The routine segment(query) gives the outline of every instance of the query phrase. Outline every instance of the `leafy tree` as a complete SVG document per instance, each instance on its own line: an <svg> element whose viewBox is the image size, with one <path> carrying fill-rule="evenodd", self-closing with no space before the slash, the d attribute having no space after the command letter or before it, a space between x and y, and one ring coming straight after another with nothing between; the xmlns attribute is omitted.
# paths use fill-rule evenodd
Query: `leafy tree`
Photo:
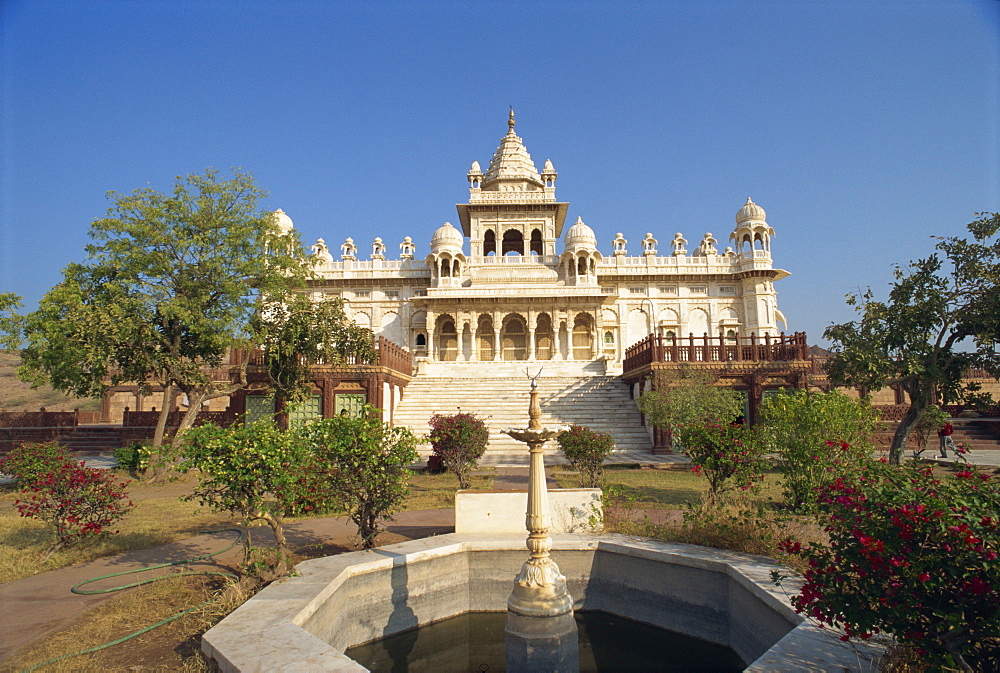
<svg viewBox="0 0 1000 673"><path fill-rule="evenodd" d="M315 452L321 464L328 466L332 497L357 526L362 545L366 548L374 547L377 535L381 532L380 522L399 510L408 491L409 466L417 460L416 444L420 441L406 427L394 427L380 420L381 411L367 404L358 417L342 416L316 420L296 431Z"/></svg>
<svg viewBox="0 0 1000 673"><path fill-rule="evenodd" d="M15 311L22 306L21 298L17 295L12 293L0 293L0 348L12 350L17 349L21 343L20 334L20 318Z"/></svg>
<svg viewBox="0 0 1000 673"><path fill-rule="evenodd" d="M563 453L574 468L581 473L583 487L599 488L603 481L603 462L614 449L615 445L613 437L609 434L597 433L584 426L572 425L569 430L561 432L557 437L557 441Z"/></svg>
<svg viewBox="0 0 1000 673"><path fill-rule="evenodd" d="M910 407L894 435L890 452L890 463L899 464L908 436L937 394L945 404L960 398L963 392L962 377L970 367L981 367L995 375L1000 374L1000 292L997 285L1000 280L1000 213L984 214L968 225L969 238L942 238L931 256L896 269L887 302L877 301L870 289L858 295L848 295L847 300L860 314L859 320L830 326L823 335L834 344L835 355L826 365L833 381L866 390L875 390L891 384L899 384L909 397Z"/></svg>
<svg viewBox="0 0 1000 673"><path fill-rule="evenodd" d="M866 401L853 399L842 392L812 393L802 390L786 390L765 399L761 407L758 431L766 437L771 448L777 455L777 467L784 477L784 490L787 503L798 509L808 509L812 507L815 489L843 470L856 468L870 461L874 448L872 439L879 416Z"/></svg>
<svg viewBox="0 0 1000 673"><path fill-rule="evenodd" d="M220 367L231 349L259 344L260 336L251 330L252 318L263 302L282 302L294 288L303 286L308 270L294 232L282 230L274 215L257 210L258 199L263 195L250 174L236 170L229 180L210 168L205 174L179 177L169 195L145 187L128 194L108 193L112 204L106 217L92 222L86 263L69 265L63 272L63 281L43 297L37 310L26 317L27 348L22 351L22 377L80 396L98 396L110 385L135 381L147 394L154 382L163 387L163 404L153 443L154 452L162 442L167 416L178 390L186 395L190 404L176 433L181 437L193 424L204 401L231 394L246 384L245 366L230 372L221 380L209 370Z"/></svg>
<svg viewBox="0 0 1000 673"><path fill-rule="evenodd" d="M743 412L742 396L736 391L715 385L710 374L690 368L683 368L669 375L658 371L656 389L644 393L639 400L640 411L655 425L668 430L672 444L676 439L683 448L688 444L685 436L691 428L702 425L733 422Z"/></svg>
<svg viewBox="0 0 1000 673"><path fill-rule="evenodd" d="M485 451L489 440L489 432L485 422L473 414L461 412L453 415L434 414L429 421L431 431L428 436L434 455L438 457L445 469L454 473L459 479L460 488L465 489L470 488L470 475Z"/></svg>
<svg viewBox="0 0 1000 673"><path fill-rule="evenodd" d="M310 393L309 369L311 364L373 363L376 357L372 332L356 324L345 315L342 300L338 298L313 301L306 295L299 293L283 304L273 304L261 310L255 319L256 330L262 337L266 366L272 388L283 401L294 403L305 399Z"/></svg>
<svg viewBox="0 0 1000 673"><path fill-rule="evenodd" d="M182 469L198 469L199 484L188 499L195 499L217 511L224 511L240 517L247 526L258 520L264 521L272 530L277 544L276 558L272 569L277 576L287 574L290 553L284 533L284 514L286 510L301 504L302 493L297 487L301 467L309 465L316 475L324 473L322 466L311 460L313 456L310 447L293 434L282 431L270 420L263 419L242 427L221 428L208 425L193 428L186 436L182 451ZM252 555L252 542L249 535L245 539L245 558L248 566ZM324 494L314 494L320 500Z"/></svg>

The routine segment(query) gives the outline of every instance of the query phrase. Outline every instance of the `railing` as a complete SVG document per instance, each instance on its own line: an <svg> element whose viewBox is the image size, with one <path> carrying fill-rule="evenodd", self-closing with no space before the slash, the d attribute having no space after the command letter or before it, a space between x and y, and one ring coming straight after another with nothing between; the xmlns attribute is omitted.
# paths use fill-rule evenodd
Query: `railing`
<svg viewBox="0 0 1000 673"><path fill-rule="evenodd" d="M348 355L336 366L365 365L376 365L383 366L408 375L412 373L413 364L412 353L382 336L374 338L374 344L376 351L376 357L370 360L356 355ZM262 348L251 351L234 351L232 358L233 364L239 364L245 360L249 366L262 366L266 365L265 352Z"/></svg>
<svg viewBox="0 0 1000 673"><path fill-rule="evenodd" d="M122 418L122 427L156 427L161 412L156 410L148 411L132 411L125 407ZM199 411L194 425L212 424L222 427L227 427L235 423L238 418L237 414L227 411ZM171 428L178 427L185 412L184 410L175 409L168 412L166 427Z"/></svg>
<svg viewBox="0 0 1000 673"><path fill-rule="evenodd" d="M687 338L666 337L651 334L627 349L623 363L623 370L627 372L659 362L744 362L808 360L808 349L805 332L798 332L791 335L782 333L778 336L727 338L723 335L713 337L704 332L700 338L690 334Z"/></svg>
<svg viewBox="0 0 1000 673"><path fill-rule="evenodd" d="M47 411L44 407L36 412L0 412L0 427L12 428L25 427L74 427L80 424L88 424L100 422L100 412L83 412L76 410L70 412L56 411Z"/></svg>

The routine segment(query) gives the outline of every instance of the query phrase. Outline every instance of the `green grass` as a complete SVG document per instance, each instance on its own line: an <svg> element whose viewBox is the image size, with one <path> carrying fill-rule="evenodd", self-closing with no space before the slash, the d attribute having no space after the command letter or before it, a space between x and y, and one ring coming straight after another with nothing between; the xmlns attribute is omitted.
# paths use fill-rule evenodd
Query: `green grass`
<svg viewBox="0 0 1000 673"><path fill-rule="evenodd" d="M421 472L414 472L410 478L409 487L409 493L403 506L403 510L414 510L448 508L454 506L455 494L459 487L458 478L451 473L433 474ZM493 474L485 475L472 475L470 489L479 490L488 490L492 488Z"/></svg>

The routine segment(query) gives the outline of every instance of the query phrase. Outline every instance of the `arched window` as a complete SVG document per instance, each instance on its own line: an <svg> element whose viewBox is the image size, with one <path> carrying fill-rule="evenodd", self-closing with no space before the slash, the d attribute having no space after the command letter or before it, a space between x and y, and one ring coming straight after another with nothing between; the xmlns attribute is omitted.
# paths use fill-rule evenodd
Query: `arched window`
<svg viewBox="0 0 1000 673"><path fill-rule="evenodd" d="M615 343L614 334L612 331L606 331L604 334L604 341L605 345L612 345Z"/></svg>
<svg viewBox="0 0 1000 673"><path fill-rule="evenodd" d="M418 333L416 336L416 345L419 347L426 347L426 336L422 333Z"/></svg>
<svg viewBox="0 0 1000 673"><path fill-rule="evenodd" d="M539 229L534 229L531 234L530 245L530 252L539 255L543 255L543 246L542 235Z"/></svg>
<svg viewBox="0 0 1000 673"><path fill-rule="evenodd" d="M525 323L520 316L513 314L504 319L501 335L501 359L505 361L519 361L527 359L527 331Z"/></svg>
<svg viewBox="0 0 1000 673"><path fill-rule="evenodd" d="M495 355L494 348L494 331L492 318L484 314L479 317L476 337L478 341L478 358L482 361L492 361Z"/></svg>
<svg viewBox="0 0 1000 673"><path fill-rule="evenodd" d="M438 335L437 340L438 360L443 361L456 361L458 353L458 337L454 320L449 316L441 316L438 320Z"/></svg>
<svg viewBox="0 0 1000 673"><path fill-rule="evenodd" d="M536 359L541 360L551 360L554 354L555 341L551 318L547 313L543 313L538 316L536 329L535 331Z"/></svg>
<svg viewBox="0 0 1000 673"><path fill-rule="evenodd" d="M593 322L589 314L581 313L576 316L572 332L572 358L576 360L590 360L592 357L592 349L591 334Z"/></svg>
<svg viewBox="0 0 1000 673"><path fill-rule="evenodd" d="M492 255L496 255L496 235L492 229L487 229L485 233L483 247L483 252L484 256Z"/></svg>
<svg viewBox="0 0 1000 673"><path fill-rule="evenodd" d="M506 255L510 253L521 255L524 249L522 233L518 230L510 229L505 232L503 236L501 254Z"/></svg>

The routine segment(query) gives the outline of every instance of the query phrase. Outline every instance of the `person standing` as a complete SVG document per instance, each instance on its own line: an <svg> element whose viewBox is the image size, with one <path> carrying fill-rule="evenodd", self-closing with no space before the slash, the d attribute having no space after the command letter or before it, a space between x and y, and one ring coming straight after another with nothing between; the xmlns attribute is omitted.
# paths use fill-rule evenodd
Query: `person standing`
<svg viewBox="0 0 1000 673"><path fill-rule="evenodd" d="M941 458L947 458L947 447L950 445L954 453L955 450L955 446L951 437L953 433L954 429L950 421L945 421L944 425L938 431L940 455Z"/></svg>

